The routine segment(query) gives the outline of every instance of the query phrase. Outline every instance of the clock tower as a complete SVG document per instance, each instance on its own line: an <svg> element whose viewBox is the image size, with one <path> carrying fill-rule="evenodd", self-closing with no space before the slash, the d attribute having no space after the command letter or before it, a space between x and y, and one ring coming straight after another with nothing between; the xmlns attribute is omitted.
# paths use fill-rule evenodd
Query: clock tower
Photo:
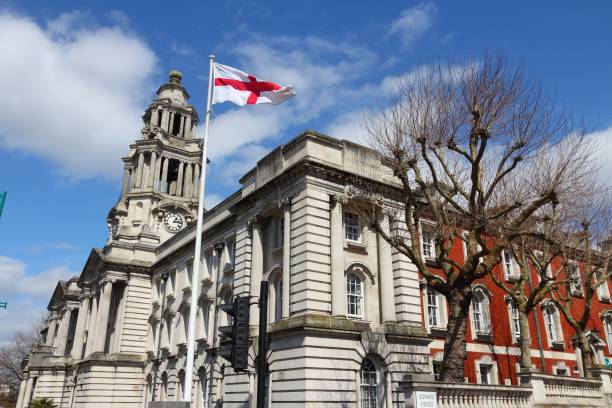
<svg viewBox="0 0 612 408"><path fill-rule="evenodd" d="M139 260L146 262L152 260L155 248L189 224L195 219L197 210L199 181L201 170L201 140L196 138L195 132L198 119L197 110L188 103L189 95L181 83L182 76L180 72L172 70L169 75L169 80L158 89L157 96L146 110L142 118L144 123L140 138L131 145L129 154L123 158L124 170L121 196L108 215L109 238L103 252L114 258Z"/></svg>

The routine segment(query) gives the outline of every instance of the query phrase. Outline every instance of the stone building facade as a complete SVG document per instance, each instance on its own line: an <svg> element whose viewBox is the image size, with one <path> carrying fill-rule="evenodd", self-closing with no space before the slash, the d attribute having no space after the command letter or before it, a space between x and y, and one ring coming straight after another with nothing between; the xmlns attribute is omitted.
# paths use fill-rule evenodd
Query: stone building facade
<svg viewBox="0 0 612 408"><path fill-rule="evenodd" d="M192 288L199 285L193 396L196 407L254 407L257 375L267 375L267 405L281 407L401 407L405 395L401 385L407 378L431 378L429 336L423 324L419 280L415 267L360 221L346 192L349 185L374 185L382 191L389 206L396 206L397 181L370 149L308 130L270 152L240 179L241 188L203 215L204 228L200 281L192 281L197 191L201 169L201 145L194 132L199 119L177 72L171 72L169 81L158 89L157 96L145 112L142 134L125 158L121 198L108 214L109 238L105 248L92 250L80 276L58 283L48 308L50 312L43 345L35 349L26 364L17 407L25 408L33 398L50 397L61 407L145 407L148 401L180 400L185 371L187 326ZM237 374L214 352L218 344L217 327L226 323L215 307L237 295L258 296L262 279L270 283L268 372L255 372L258 316L256 305L251 312L251 354L249 370Z"/></svg>

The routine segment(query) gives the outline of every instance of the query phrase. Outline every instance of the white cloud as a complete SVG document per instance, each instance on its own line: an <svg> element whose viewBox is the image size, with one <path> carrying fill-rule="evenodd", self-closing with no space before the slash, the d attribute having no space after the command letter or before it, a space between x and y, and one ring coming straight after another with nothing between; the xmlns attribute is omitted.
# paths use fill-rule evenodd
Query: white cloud
<svg viewBox="0 0 612 408"><path fill-rule="evenodd" d="M596 148L596 156L601 167L600 170L600 178L612 187L612 160L609 159L612 157L612 126L608 127L608 128L591 133L589 137L593 137Z"/></svg>
<svg viewBox="0 0 612 408"><path fill-rule="evenodd" d="M27 267L25 263L16 259L0 255L0 293L5 294L9 293L12 295L20 294L21 295L44 296L47 300L59 280L66 280L79 273L70 270L66 265L62 265L45 270L32 274L27 274Z"/></svg>
<svg viewBox="0 0 612 408"><path fill-rule="evenodd" d="M121 171L120 157L125 154L128 144L138 136L141 125L139 117L152 89L150 82L156 63L156 56L142 40L126 30L122 25L98 26L90 22L88 17L78 12L63 14L44 28L29 18L0 12L0 66L4 67L0 80L0 86L5 97L0 100L0 139L3 148L12 148L36 154L54 162L61 173L75 179L97 176L116 177Z"/></svg>
<svg viewBox="0 0 612 408"><path fill-rule="evenodd" d="M366 110L356 110L354 111L348 112L338 116L324 129L324 133L336 138L349 140L364 145L368 146L368 141L362 125L366 114Z"/></svg>
<svg viewBox="0 0 612 408"><path fill-rule="evenodd" d="M433 23L433 18L437 12L437 7L433 2L425 1L403 11L397 19L393 21L389 29L389 34L399 36L404 46L409 46L426 32L429 30Z"/></svg>
<svg viewBox="0 0 612 408"><path fill-rule="evenodd" d="M39 320L45 309L58 280L66 280L78 274L64 265L55 267L35 273L28 273L27 266L23 261L9 257L0 255L0 300L8 302L7 310L0 309L0 319L2 326L0 333L0 344L8 340L16 331L28 329L32 323Z"/></svg>
<svg viewBox="0 0 612 408"><path fill-rule="evenodd" d="M354 81L363 78L376 63L378 55L364 48L345 43L334 43L315 37L256 37L251 41L239 43L231 48L240 62L239 66L262 79L274 81L284 85L293 84L298 95L281 106L252 106L241 109L231 109L215 117L211 126L210 155L217 171L222 171L224 179L234 182L255 164L269 149L266 144L275 142L290 127L302 126L331 112L340 105L345 106L364 95L362 86L354 87Z"/></svg>
<svg viewBox="0 0 612 408"><path fill-rule="evenodd" d="M194 51L191 47L185 44L179 43L178 41L174 41L171 45L171 51L180 56L189 56L193 55Z"/></svg>

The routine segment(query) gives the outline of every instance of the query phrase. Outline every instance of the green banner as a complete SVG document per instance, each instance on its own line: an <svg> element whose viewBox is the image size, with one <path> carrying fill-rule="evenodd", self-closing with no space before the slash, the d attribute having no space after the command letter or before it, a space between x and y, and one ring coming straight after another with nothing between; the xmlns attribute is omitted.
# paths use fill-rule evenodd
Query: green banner
<svg viewBox="0 0 612 408"><path fill-rule="evenodd" d="M2 191L4 192L0 192L0 217L1 217L5 201L5 200L7 193L6 191Z"/></svg>

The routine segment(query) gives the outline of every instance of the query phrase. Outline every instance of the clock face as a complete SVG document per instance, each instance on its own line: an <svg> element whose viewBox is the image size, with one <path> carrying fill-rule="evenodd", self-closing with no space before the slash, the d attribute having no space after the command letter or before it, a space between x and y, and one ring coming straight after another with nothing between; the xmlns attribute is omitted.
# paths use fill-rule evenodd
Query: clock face
<svg viewBox="0 0 612 408"><path fill-rule="evenodd" d="M183 228L184 222L183 217L179 214L171 212L167 212L164 216L164 225L168 231L173 232L173 233L178 231Z"/></svg>

